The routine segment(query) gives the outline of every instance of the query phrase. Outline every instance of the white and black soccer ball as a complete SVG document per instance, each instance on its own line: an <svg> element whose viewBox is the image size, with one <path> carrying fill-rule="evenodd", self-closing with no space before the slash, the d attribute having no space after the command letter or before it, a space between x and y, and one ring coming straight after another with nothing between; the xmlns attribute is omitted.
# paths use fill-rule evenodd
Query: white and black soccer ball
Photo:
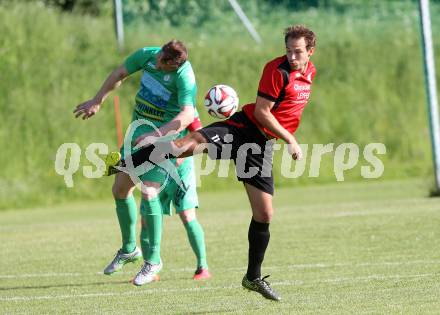
<svg viewBox="0 0 440 315"><path fill-rule="evenodd" d="M209 114L213 117L220 119L224 119L228 118L234 114L238 108L239 103L239 99L235 90L229 86L220 84L214 86L210 88L205 97L204 104Z"/></svg>

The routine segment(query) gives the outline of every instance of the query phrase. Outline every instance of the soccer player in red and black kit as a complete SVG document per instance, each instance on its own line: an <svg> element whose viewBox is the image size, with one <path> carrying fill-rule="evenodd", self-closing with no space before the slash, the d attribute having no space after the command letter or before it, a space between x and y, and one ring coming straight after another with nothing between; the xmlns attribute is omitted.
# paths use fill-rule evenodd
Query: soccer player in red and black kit
<svg viewBox="0 0 440 315"><path fill-rule="evenodd" d="M311 86L316 71L314 66L309 60L314 52L316 40L315 34L303 25L295 25L287 28L284 33L285 37L286 53L282 56L274 59L265 65L259 85L256 102L244 106L242 110L225 121L217 122L170 143L171 153L168 157L185 157L201 152L200 145L207 144L216 149L214 158L224 159L223 149L228 145L231 156L226 158L233 159L236 165L238 180L243 182L252 208L252 218L248 232L249 248L248 267L247 272L242 281L243 287L261 293L264 297L274 300L280 300L280 296L271 288L265 277L261 278L261 267L270 236L269 225L273 215L272 199L274 191L272 171L272 146L275 140L280 138L286 142L293 159L298 160L302 158L302 152L293 134L298 127L303 110L309 99ZM141 149L131 156L134 166L140 165L149 158L150 154L154 149L154 144ZM148 134L141 137L150 137L156 135ZM120 161L120 165L125 165L124 161ZM211 150L207 153L212 157Z"/></svg>

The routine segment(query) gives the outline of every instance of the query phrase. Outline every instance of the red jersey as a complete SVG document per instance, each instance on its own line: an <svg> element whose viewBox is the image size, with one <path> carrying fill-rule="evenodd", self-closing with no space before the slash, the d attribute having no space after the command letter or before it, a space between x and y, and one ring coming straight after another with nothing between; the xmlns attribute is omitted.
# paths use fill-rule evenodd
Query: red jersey
<svg viewBox="0 0 440 315"><path fill-rule="evenodd" d="M304 75L299 70L293 71L285 55L268 62L265 66L259 84L258 95L268 100L275 102L271 112L277 120L285 129L291 133L295 132L299 125L303 110L309 99L311 91L311 84L316 72L314 65L309 61ZM262 130L263 132L272 137L279 138L274 133L263 127L257 121L254 116L255 103L244 105L243 110L250 120Z"/></svg>

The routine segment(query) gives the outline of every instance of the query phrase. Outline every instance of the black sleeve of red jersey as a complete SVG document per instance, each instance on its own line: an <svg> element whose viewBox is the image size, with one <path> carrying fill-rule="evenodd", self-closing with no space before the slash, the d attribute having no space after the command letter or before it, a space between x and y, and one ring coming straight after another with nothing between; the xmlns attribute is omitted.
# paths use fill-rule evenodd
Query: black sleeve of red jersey
<svg viewBox="0 0 440 315"><path fill-rule="evenodd" d="M260 91L259 92L258 90L257 95L266 99L270 101L275 102L276 100L276 98L264 93Z"/></svg>
<svg viewBox="0 0 440 315"><path fill-rule="evenodd" d="M270 63L265 66L259 84L257 95L266 99L270 101L275 102L277 99L282 89L284 84L282 75L274 63Z"/></svg>

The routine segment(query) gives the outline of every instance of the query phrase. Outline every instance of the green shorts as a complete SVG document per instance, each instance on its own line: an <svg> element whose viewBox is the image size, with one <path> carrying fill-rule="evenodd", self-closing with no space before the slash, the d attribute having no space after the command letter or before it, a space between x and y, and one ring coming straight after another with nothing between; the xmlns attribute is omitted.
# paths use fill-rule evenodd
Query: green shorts
<svg viewBox="0 0 440 315"><path fill-rule="evenodd" d="M171 204L173 205L177 213L194 208L198 208L198 198L196 188L196 181L194 169L193 157L187 157L184 161L178 168L177 171L180 177L181 182L179 183L169 178L165 186L160 192L158 196L160 200L163 215L172 215ZM146 213L145 209L141 207L141 214L144 216L152 213Z"/></svg>
<svg viewBox="0 0 440 315"><path fill-rule="evenodd" d="M150 165L145 173L141 174L138 178L143 182L148 181L162 184L159 196L163 214L172 215L171 202L178 213L193 208L198 208L198 199L196 189L196 183L193 158L190 157L185 159L183 163L178 167L176 167L176 159L167 160L157 166ZM140 135L153 131L155 129L147 124L141 125L135 129L128 143L134 142ZM134 112L131 120L146 119ZM123 160L125 156L124 144L120 150ZM180 133L178 137L181 137L187 134L186 130ZM180 179L180 183L176 182L177 177ZM141 208L141 213L144 211Z"/></svg>
<svg viewBox="0 0 440 315"><path fill-rule="evenodd" d="M163 162L163 167L154 166L150 164L147 168L145 172L139 175L139 179L143 182L147 181L159 183L165 183L168 177L170 177L166 170L175 170L176 161L175 159L171 159ZM124 139L124 145L121 147L120 152L124 160L126 156L125 149L125 144L130 145L129 153L131 154L136 151L132 148L136 145L132 145L136 139L143 134L151 132L155 130L151 125L146 124L142 124L139 126L137 126L135 130L131 133L131 137ZM139 119L147 120L135 112L134 111L132 119L132 123ZM186 131L180 133L179 137L186 135ZM149 121L150 123L154 125L154 122ZM172 175L177 176L177 173Z"/></svg>

